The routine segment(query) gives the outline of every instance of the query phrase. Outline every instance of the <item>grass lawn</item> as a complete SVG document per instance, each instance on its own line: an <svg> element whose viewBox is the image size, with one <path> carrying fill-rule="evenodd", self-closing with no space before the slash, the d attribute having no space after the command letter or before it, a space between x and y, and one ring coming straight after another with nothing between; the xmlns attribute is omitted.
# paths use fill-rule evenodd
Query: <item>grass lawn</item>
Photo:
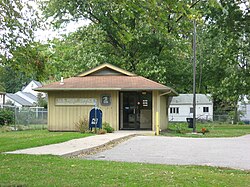
<svg viewBox="0 0 250 187"><path fill-rule="evenodd" d="M82 160L74 158L68 158L55 156L45 155L40 156L36 155L24 155L0 154L0 186L202 186L249 186L250 176L250 171L243 171L230 169L201 166L179 166L152 164L129 163L117 162L100 161ZM74 132L49 132L46 130L29 130L31 131L8 132L0 133L0 152L8 151L25 148L61 142L72 139L92 135L90 134L82 134Z"/></svg>
<svg viewBox="0 0 250 187"><path fill-rule="evenodd" d="M201 187L204 186L242 186L240 187L249 186L250 176L250 172L236 170L202 166L176 166L151 164L129 163L116 162L83 160L66 158L54 156L17 155L6 155L2 154L0 157L0 186L197 186Z"/></svg>
<svg viewBox="0 0 250 187"><path fill-rule="evenodd" d="M188 127L187 123L170 123L166 132L162 132L161 134L167 136L173 136L192 137L233 137L240 136L248 134L250 134L250 125L240 125L224 124L220 124L208 123L204 124L198 123L197 126L197 132L201 132L201 130L203 127L210 131L204 135L200 134L196 135L190 134L192 132L192 128L188 128Z"/></svg>
<svg viewBox="0 0 250 187"><path fill-rule="evenodd" d="M50 132L47 130L28 130L26 131L16 131L0 133L0 152L10 151L14 151L14 150L27 148L45 145L63 142L66 141L77 138L80 138L92 135L93 134L83 134L76 132Z"/></svg>

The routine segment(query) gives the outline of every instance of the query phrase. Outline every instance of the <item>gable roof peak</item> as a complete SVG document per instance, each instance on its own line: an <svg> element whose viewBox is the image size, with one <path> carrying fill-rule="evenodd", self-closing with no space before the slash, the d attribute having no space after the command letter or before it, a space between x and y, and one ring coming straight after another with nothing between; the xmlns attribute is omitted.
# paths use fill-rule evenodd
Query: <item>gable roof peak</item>
<svg viewBox="0 0 250 187"><path fill-rule="evenodd" d="M115 66L108 63L103 63L105 64L102 64L96 67L82 73L77 76L82 77L84 77L89 75L94 74L103 70L108 69L112 70L112 71L123 75L130 76L134 76L136 75L130 72Z"/></svg>

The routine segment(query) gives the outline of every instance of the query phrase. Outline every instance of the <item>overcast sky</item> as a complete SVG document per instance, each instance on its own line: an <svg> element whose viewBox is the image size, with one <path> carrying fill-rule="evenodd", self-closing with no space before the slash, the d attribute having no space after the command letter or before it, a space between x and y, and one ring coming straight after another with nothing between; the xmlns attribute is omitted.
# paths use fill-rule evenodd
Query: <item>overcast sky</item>
<svg viewBox="0 0 250 187"><path fill-rule="evenodd" d="M81 20L77 22L73 22L73 21L67 24L68 25L64 28L55 30L51 28L45 30L39 29L34 33L36 41L39 41L44 42L48 40L50 40L56 37L60 37L60 35L65 34L67 34L75 31L80 27L86 25L88 25L90 22L90 20ZM36 5L36 1L33 1L27 0L32 7L37 10L40 16L42 16L42 11L39 9L37 3Z"/></svg>
<svg viewBox="0 0 250 187"><path fill-rule="evenodd" d="M48 40L50 40L56 37L60 37L60 35L65 34L67 34L75 31L80 27L86 25L87 25L91 22L88 20L82 20L78 22L70 22L65 28L56 30L51 29L43 30L40 29L34 33L35 35L35 40L38 41L44 42Z"/></svg>

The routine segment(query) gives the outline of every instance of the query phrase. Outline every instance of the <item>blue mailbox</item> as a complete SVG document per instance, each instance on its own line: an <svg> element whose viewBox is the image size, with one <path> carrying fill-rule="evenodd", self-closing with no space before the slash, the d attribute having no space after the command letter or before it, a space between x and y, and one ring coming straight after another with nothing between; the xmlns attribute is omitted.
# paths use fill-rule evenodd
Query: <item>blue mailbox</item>
<svg viewBox="0 0 250 187"><path fill-rule="evenodd" d="M92 128L102 128L102 111L100 109L95 107L96 108L91 109L89 117L89 127L92 131Z"/></svg>

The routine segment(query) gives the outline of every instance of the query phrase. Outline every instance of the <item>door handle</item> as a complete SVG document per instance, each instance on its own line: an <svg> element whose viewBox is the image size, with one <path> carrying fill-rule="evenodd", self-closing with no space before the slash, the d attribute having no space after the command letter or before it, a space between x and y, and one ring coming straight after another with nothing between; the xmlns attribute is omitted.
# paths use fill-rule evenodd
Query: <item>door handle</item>
<svg viewBox="0 0 250 187"><path fill-rule="evenodd" d="M133 113L135 114L135 110L136 110L134 107Z"/></svg>

